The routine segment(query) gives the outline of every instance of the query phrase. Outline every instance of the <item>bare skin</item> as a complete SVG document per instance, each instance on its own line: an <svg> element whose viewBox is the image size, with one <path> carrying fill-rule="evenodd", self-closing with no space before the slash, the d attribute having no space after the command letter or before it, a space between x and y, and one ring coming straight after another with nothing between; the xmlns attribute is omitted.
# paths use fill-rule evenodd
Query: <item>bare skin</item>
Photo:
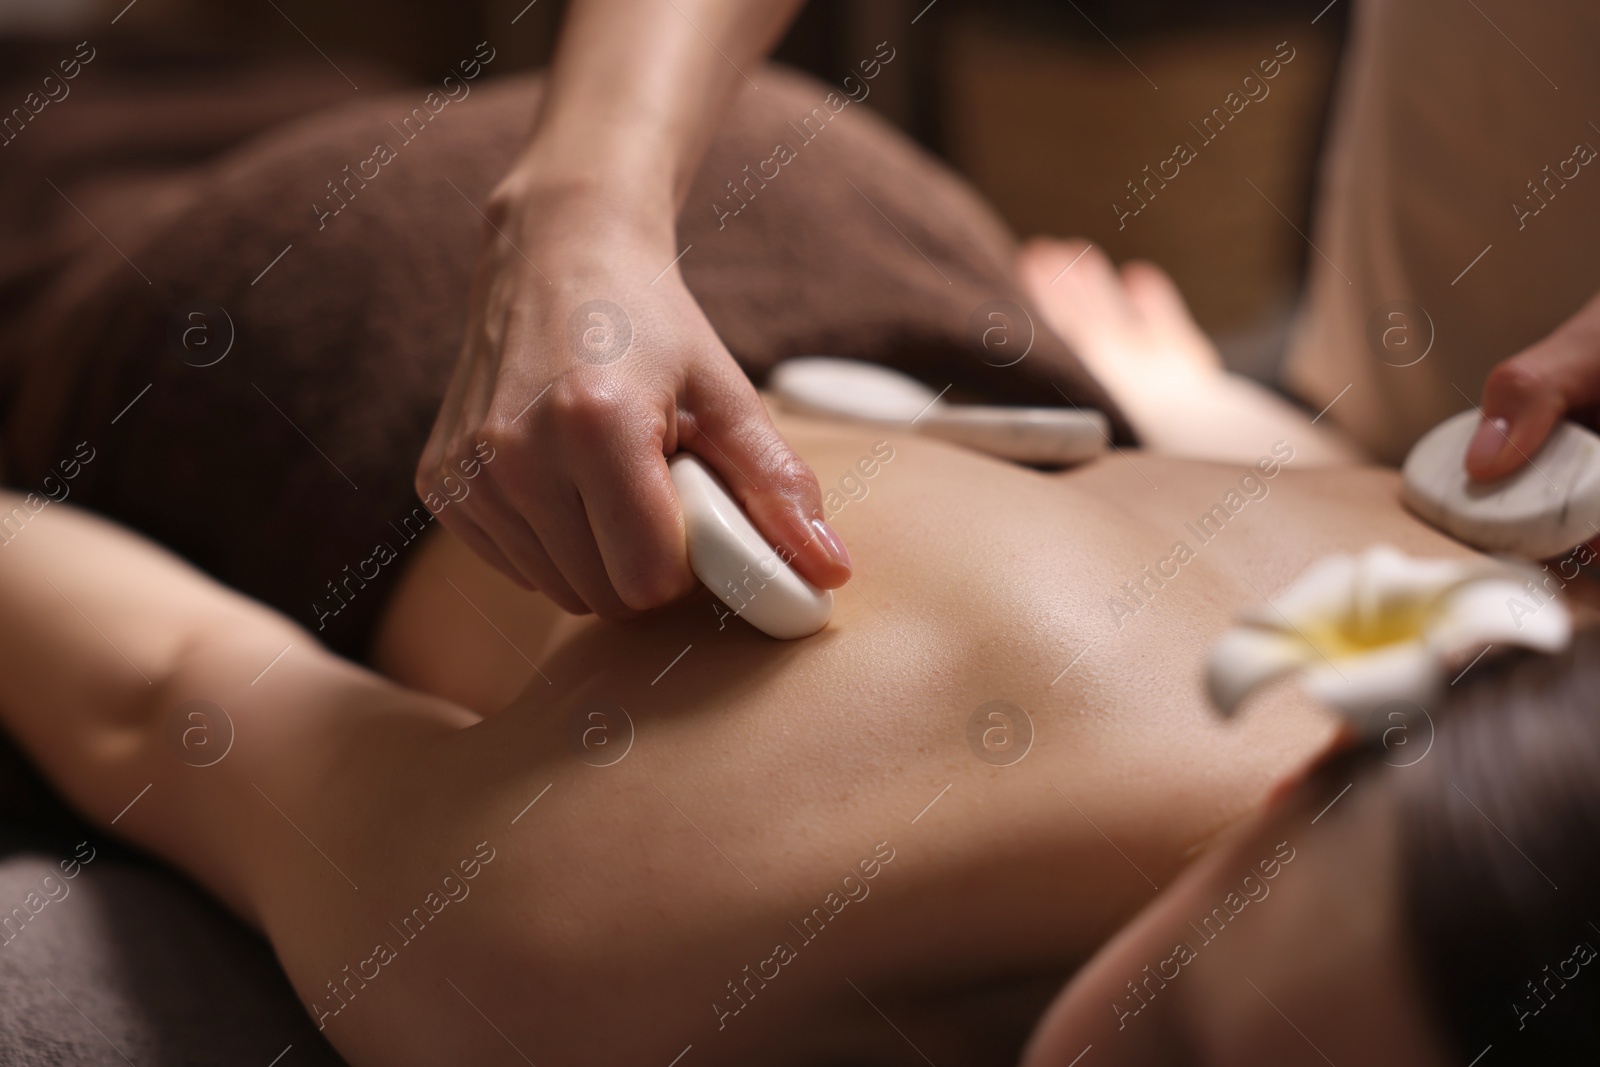
<svg viewBox="0 0 1600 1067"><path fill-rule="evenodd" d="M1575 418L1593 427L1600 402L1600 296L1596 296L1542 340L1495 366L1486 380L1480 411L1484 418L1467 452L1466 465L1469 475L1478 481L1492 481L1514 472L1536 454L1556 424L1563 418Z"/></svg>
<svg viewBox="0 0 1600 1067"><path fill-rule="evenodd" d="M1406 947L1410 942L1400 910L1398 821L1391 793L1368 779L1347 795L1292 788L1185 871L1177 883L1124 929L1075 978L1046 1015L1030 1044L1023 1067L1066 1067L1092 1044L1096 1063L1110 1067L1310 1067L1328 1062L1439 1067L1453 1060L1417 995L1420 979Z"/></svg>
<svg viewBox="0 0 1600 1067"><path fill-rule="evenodd" d="M1266 691L1243 720L1223 724L1202 700L1203 659L1216 633L1324 554L1386 541L1413 555L1467 554L1399 509L1395 475L1372 469L1297 471L1297 442L1286 439L1251 469L1127 452L1054 475L1027 470L931 441L777 415L774 422L830 487L857 486L830 517L858 548L858 570L823 634L786 644L761 637L703 593L626 627L572 617L523 591L442 529L418 545L383 619L372 672L330 655L307 633L128 533L61 505L45 506L0 552L0 718L63 793L94 822L173 862L267 935L306 1006L351 1063L669 1063L690 1045L698 1063L924 1062L984 1064L1017 1049L1062 980L1225 831L1328 745L1334 726L1286 685ZM225 757L201 767L190 734L189 700L213 701L233 727ZM994 699L1025 708L1033 739L1020 761L981 757L1021 722L973 717Z"/></svg>
<svg viewBox="0 0 1600 1067"><path fill-rule="evenodd" d="M1183 527L1239 483L1240 470L1134 454L1049 477L910 437L837 520L861 546L862 571L817 639L778 645L694 599L626 629L558 617L443 536L419 552L384 624L383 659L406 681L482 679L457 698L488 711L519 669L532 681L503 711L483 718L459 704L405 690L323 652L308 635L128 536L54 505L5 551L4 669L28 680L3 698L7 724L71 800L103 826L150 783L114 829L186 870L266 933L307 1005L339 1006L325 986L390 941L399 956L325 1022L327 1035L353 1063L521 1062L479 1011L536 1062L667 1062L690 1042L711 1062L802 1062L843 1042L876 1004L929 1041L964 1019L926 998L999 977L1067 971L1169 882L1192 855L1328 741L1329 721L1283 690L1243 723L1220 724L1199 697L1203 653L1235 611L1276 590L1319 555L1385 540L1418 555L1463 551L1400 512L1388 472L1284 472L1119 630L1105 599L1185 536ZM1027 708L1036 734L1030 754L1010 768L982 763L965 741L972 711L995 698ZM168 735L173 709L190 698L222 704L237 730L233 751L214 767L186 766ZM586 765L567 738L573 712L593 698L623 706L637 730L630 753L609 768ZM804 944L793 927L883 842L894 856L836 921L850 932ZM782 419L787 435L821 471L845 470L874 444L862 431ZM495 857L414 943L392 928L483 842ZM779 941L800 953L738 1016L719 1018L731 981L770 958ZM294 647L257 685L249 681L288 643ZM121 651L99 642L68 599ZM952 1050L939 1063L979 1061Z"/></svg>
<svg viewBox="0 0 1600 1067"><path fill-rule="evenodd" d="M489 439L505 457L473 500L443 516L443 522L514 582L543 591L568 610L621 619L671 601L693 586L664 458L680 447L696 453L721 472L769 540L791 551L800 572L822 587L837 588L849 578L851 558L838 533L822 519L815 474L783 439L681 281L673 219L709 137L746 69L769 51L798 9L798 0L754 4L744 0L579 0L570 5L543 106L523 152L493 194L457 369L415 473L420 492ZM1151 328L1144 312L1155 308L1155 321L1176 324L1170 283L1141 263L1126 266L1119 279L1102 264L1077 265L1082 244L1048 241L1025 250L1021 272L1052 327L1083 350L1097 347L1081 334L1085 321L1145 350L1143 361L1086 359L1157 450L1231 460L1255 446L1250 436L1304 423L1290 406L1241 377L1226 375L1192 324L1173 333ZM1597 297L1546 338L1497 365L1483 388L1482 425L1465 460L1471 478L1488 482L1518 470L1563 416L1592 420L1600 391L1600 302ZM1132 294L1128 317L1076 316L1070 300L1048 291L1073 269L1105 283L1077 287L1091 305L1116 287ZM637 357L613 367L573 341L573 322L588 323L602 350L620 323L643 322ZM1359 451L1327 427L1303 434L1302 464L1355 461ZM1184 402L1197 384L1211 400L1203 411Z"/></svg>
<svg viewBox="0 0 1600 1067"><path fill-rule="evenodd" d="M1133 422L1145 447L1157 452L1249 464L1276 440L1291 436L1297 443L1297 464L1320 466L1358 462L1360 451L1327 422L1311 423L1299 409L1251 379L1226 371L1219 353L1193 320L1172 280L1152 262L1131 261L1116 268L1102 250L1084 241L1035 238L1023 246L1018 263L1018 277L1052 329L1066 340Z"/></svg>
<svg viewBox="0 0 1600 1067"><path fill-rule="evenodd" d="M421 495L488 440L501 458L472 498L440 520L513 581L540 590L566 610L618 619L677 599L694 584L665 458L683 448L719 471L768 540L792 553L798 571L824 589L845 583L851 557L822 517L816 476L773 427L758 396L683 283L675 220L702 157L732 98L799 8L799 0L578 0L568 5L546 92L526 146L490 197L457 366L415 473Z"/></svg>

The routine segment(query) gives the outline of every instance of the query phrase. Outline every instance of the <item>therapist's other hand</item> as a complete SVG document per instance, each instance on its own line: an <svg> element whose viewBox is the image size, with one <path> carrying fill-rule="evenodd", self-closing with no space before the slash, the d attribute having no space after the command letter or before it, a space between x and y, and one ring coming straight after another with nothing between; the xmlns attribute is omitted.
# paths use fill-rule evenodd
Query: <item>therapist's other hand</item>
<svg viewBox="0 0 1600 1067"><path fill-rule="evenodd" d="M1484 417L1469 446L1465 462L1470 478L1489 482L1515 472L1535 454L1561 419L1570 418L1593 425L1593 417L1600 408L1600 297L1596 297L1547 337L1493 367L1486 381L1481 405Z"/></svg>
<svg viewBox="0 0 1600 1067"><path fill-rule="evenodd" d="M671 202L645 210L581 191L535 189L512 177L496 190L485 210L489 219L472 286L466 334L449 388L417 469L416 489L425 499L485 442L493 451L470 495L439 513L441 521L492 565L523 586L540 590L567 611L618 619L668 603L692 589L683 524L665 459L680 449L692 452L718 473L761 532L815 586L834 589L848 581L851 564L842 542L823 520L818 479L775 429L755 388L716 335L672 263L677 253Z"/></svg>

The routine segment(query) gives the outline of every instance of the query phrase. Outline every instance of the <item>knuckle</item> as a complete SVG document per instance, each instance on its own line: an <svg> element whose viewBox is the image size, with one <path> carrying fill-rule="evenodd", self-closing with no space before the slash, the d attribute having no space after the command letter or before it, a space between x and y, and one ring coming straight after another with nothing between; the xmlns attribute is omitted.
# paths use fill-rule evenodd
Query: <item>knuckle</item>
<svg viewBox="0 0 1600 1067"><path fill-rule="evenodd" d="M1486 388L1493 393L1512 399L1521 399L1533 397L1548 389L1547 379L1538 367L1535 360L1522 356L1503 361L1492 368L1486 380Z"/></svg>
<svg viewBox="0 0 1600 1067"><path fill-rule="evenodd" d="M519 192L516 186L509 183L503 183L494 189L484 203L483 212L485 216L480 230L486 243L500 234L501 230L511 219L513 211L519 200Z"/></svg>
<svg viewBox="0 0 1600 1067"><path fill-rule="evenodd" d="M435 478L436 467L432 464L423 464L418 466L414 472L412 488L417 497L422 498L429 492Z"/></svg>
<svg viewBox="0 0 1600 1067"><path fill-rule="evenodd" d="M413 484L414 491L419 498L426 499L428 495L439 492L442 481L449 474L450 452L448 447L444 452L436 457L430 457L416 469Z"/></svg>
<svg viewBox="0 0 1600 1067"><path fill-rule="evenodd" d="M557 398L554 406L566 428L574 431L594 435L626 419L629 407L627 399L619 390L596 383L568 388Z"/></svg>
<svg viewBox="0 0 1600 1067"><path fill-rule="evenodd" d="M774 437L759 453L760 465L773 488L779 493L790 496L819 493L819 484L811 467L781 439Z"/></svg>
<svg viewBox="0 0 1600 1067"><path fill-rule="evenodd" d="M442 493L449 497L453 491L453 486L461 481L462 472L470 468L477 450L477 442L482 442L483 434L472 435L460 434L445 443L436 456L431 456L416 469L416 494L425 500L428 493Z"/></svg>
<svg viewBox="0 0 1600 1067"><path fill-rule="evenodd" d="M463 456L473 454L481 445L493 450L490 454L497 454L502 451L514 451L514 447L521 434L509 421L497 419L479 428L477 433L459 440L456 444L454 451Z"/></svg>
<svg viewBox="0 0 1600 1067"><path fill-rule="evenodd" d="M471 466L476 461L478 469L491 484L502 486L526 473L527 435L524 431L505 422L497 420L484 425L468 440L464 438L456 451L461 461Z"/></svg>

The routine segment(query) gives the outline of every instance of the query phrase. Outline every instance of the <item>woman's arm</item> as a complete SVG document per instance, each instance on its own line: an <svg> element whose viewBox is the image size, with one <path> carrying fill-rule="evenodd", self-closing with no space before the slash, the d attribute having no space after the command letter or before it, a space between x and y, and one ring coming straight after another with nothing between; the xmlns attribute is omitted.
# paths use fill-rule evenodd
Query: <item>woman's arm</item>
<svg viewBox="0 0 1600 1067"><path fill-rule="evenodd" d="M849 578L849 562L841 541L822 520L817 478L772 426L755 390L707 321L678 272L677 211L717 122L799 5L796 0L579 0L570 9L544 101L528 146L492 195L461 356L416 474L421 494L488 443L499 457L487 473L493 489L440 516L472 549L521 585L541 589L566 610L622 617L672 601L694 586L665 456L686 448L716 469L769 540L792 553L797 570L817 585L836 588Z"/></svg>
<svg viewBox="0 0 1600 1067"><path fill-rule="evenodd" d="M617 191L644 197L642 201L617 205L668 231L708 144L736 89L743 85L758 87L749 77L799 9L802 0L579 0L571 5L532 140L498 192L506 200L526 186L562 183L590 192Z"/></svg>
<svg viewBox="0 0 1600 1067"><path fill-rule="evenodd" d="M42 497L0 492L0 722L67 800L91 822L153 851L190 872L247 920L259 922L258 896L278 873L321 863L300 833L331 849L343 827L327 820L319 792L369 758L382 744L351 742L365 716L383 715L386 735L401 743L416 730L446 731L478 721L476 716L443 701L411 693L331 654L305 631L264 606L225 588L166 551L103 519Z"/></svg>
<svg viewBox="0 0 1600 1067"><path fill-rule="evenodd" d="M40 495L0 492L0 679L0 719L49 771L59 758L108 753L116 739L131 736L155 717L187 663L202 650L244 660L300 632L285 620L207 580L177 558L106 521ZM125 785L96 778L81 781L72 792L91 816L113 817ZM80 740L95 740L94 751L78 751Z"/></svg>

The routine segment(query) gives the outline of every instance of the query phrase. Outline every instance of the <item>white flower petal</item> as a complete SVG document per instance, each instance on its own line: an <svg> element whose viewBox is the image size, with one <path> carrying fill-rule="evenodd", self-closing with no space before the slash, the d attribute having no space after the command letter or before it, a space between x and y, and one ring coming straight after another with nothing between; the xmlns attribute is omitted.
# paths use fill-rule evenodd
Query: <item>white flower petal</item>
<svg viewBox="0 0 1600 1067"><path fill-rule="evenodd" d="M1433 699L1441 684L1441 662L1422 640L1412 640L1354 657L1312 666L1306 673L1305 687L1311 695L1342 713L1361 730L1371 712L1385 704L1399 700L1425 704Z"/></svg>
<svg viewBox="0 0 1600 1067"><path fill-rule="evenodd" d="M1293 631L1293 627L1310 621L1335 617L1346 610L1357 565L1354 556L1332 555L1318 561L1300 575L1288 588L1273 599L1270 605L1246 611L1241 620L1258 626Z"/></svg>
<svg viewBox="0 0 1600 1067"><path fill-rule="evenodd" d="M1529 595L1523 584L1510 577L1480 579L1460 585L1443 598L1427 635L1429 645L1438 653L1444 655L1488 644L1522 646L1549 653L1563 649L1570 640L1572 629L1571 614L1561 600L1552 598L1539 601Z"/></svg>
<svg viewBox="0 0 1600 1067"><path fill-rule="evenodd" d="M1529 593L1526 580L1534 573L1523 565L1488 559L1454 560L1414 559L1389 546L1378 545L1356 556L1336 555L1319 560L1266 607L1245 612L1242 624L1222 636L1212 653L1207 684L1214 704L1228 715L1261 683L1295 670L1304 670L1307 691L1365 728L1373 710L1395 701L1428 703L1443 689L1445 666L1455 655L1485 644L1519 645L1551 653L1567 646L1573 629L1570 614L1559 600Z"/></svg>
<svg viewBox="0 0 1600 1067"><path fill-rule="evenodd" d="M1251 627L1236 627L1223 634L1211 650L1207 682L1212 703L1224 714L1231 714L1250 692L1265 682L1306 665L1308 655L1315 655L1304 642L1294 635Z"/></svg>
<svg viewBox="0 0 1600 1067"><path fill-rule="evenodd" d="M1408 603L1431 599L1441 591L1479 572L1482 568L1477 560L1450 560L1420 559L1407 556L1391 546L1379 545L1370 548L1360 556L1360 583L1366 587L1363 594L1383 603Z"/></svg>
<svg viewBox="0 0 1600 1067"><path fill-rule="evenodd" d="M1351 594L1350 610L1344 621L1348 632L1359 640L1379 640L1393 633L1397 626L1414 626L1442 595L1459 583L1471 578L1474 567L1461 561L1413 559L1386 545L1378 545L1360 555Z"/></svg>

